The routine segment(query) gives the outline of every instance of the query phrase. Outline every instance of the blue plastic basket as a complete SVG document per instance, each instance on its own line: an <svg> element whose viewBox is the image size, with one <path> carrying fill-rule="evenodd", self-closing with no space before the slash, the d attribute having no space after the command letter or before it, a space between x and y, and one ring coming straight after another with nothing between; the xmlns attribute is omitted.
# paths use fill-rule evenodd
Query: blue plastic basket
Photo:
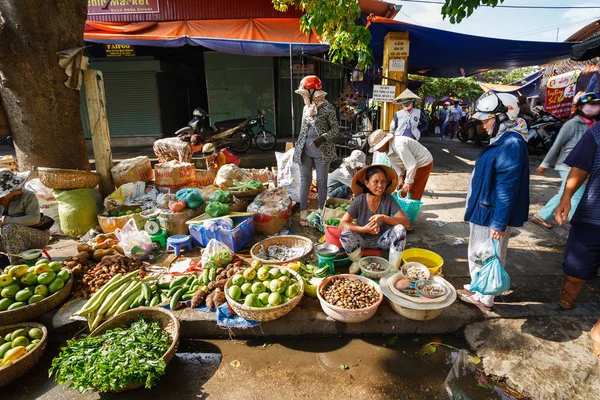
<svg viewBox="0 0 600 400"><path fill-rule="evenodd" d="M393 196L399 205L401 209L402 209L409 219L411 226L422 208L423 202L419 200L410 199L409 194L406 198L401 196L397 193L395 193L391 196Z"/></svg>

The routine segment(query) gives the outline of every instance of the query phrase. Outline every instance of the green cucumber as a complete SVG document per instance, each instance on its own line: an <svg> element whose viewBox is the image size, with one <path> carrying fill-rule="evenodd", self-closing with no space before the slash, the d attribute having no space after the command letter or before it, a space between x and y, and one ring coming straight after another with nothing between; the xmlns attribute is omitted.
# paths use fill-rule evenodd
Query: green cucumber
<svg viewBox="0 0 600 400"><path fill-rule="evenodd" d="M216 270L215 268L211 268L209 274L209 282L211 282L215 280L217 275Z"/></svg>
<svg viewBox="0 0 600 400"><path fill-rule="evenodd" d="M173 289L173 288L178 286L182 286L184 283L188 278L186 276L182 276L178 278L177 277L174 281L173 280L169 286L169 289Z"/></svg>
<svg viewBox="0 0 600 400"><path fill-rule="evenodd" d="M149 286L145 283L143 283L142 286L142 292L144 296L144 298L148 303L150 302L152 298L152 294Z"/></svg>
<svg viewBox="0 0 600 400"><path fill-rule="evenodd" d="M186 281L185 285L189 286L192 285L193 282L195 278L195 276L193 275L189 277Z"/></svg>
<svg viewBox="0 0 600 400"><path fill-rule="evenodd" d="M171 311L176 309L180 299L183 294L185 290L186 289L180 288L175 292L175 293L172 298L170 304Z"/></svg>
<svg viewBox="0 0 600 400"><path fill-rule="evenodd" d="M209 269L204 269L202 273L201 282L205 285L209 283Z"/></svg>
<svg viewBox="0 0 600 400"><path fill-rule="evenodd" d="M181 299L184 301L191 300L194 295L194 293L186 293L182 295Z"/></svg>
<svg viewBox="0 0 600 400"><path fill-rule="evenodd" d="M160 296L157 292L152 298L149 305L150 307L154 307L158 305L160 301Z"/></svg>
<svg viewBox="0 0 600 400"><path fill-rule="evenodd" d="M161 289L169 289L169 283L167 282L162 282L158 284L158 287Z"/></svg>
<svg viewBox="0 0 600 400"><path fill-rule="evenodd" d="M167 297L172 298L176 292L182 287L176 286L169 290L168 294L167 292Z"/></svg>
<svg viewBox="0 0 600 400"><path fill-rule="evenodd" d="M134 301L130 306L129 308L131 309L139 306L141 301L143 297L143 295L141 294L139 294Z"/></svg>

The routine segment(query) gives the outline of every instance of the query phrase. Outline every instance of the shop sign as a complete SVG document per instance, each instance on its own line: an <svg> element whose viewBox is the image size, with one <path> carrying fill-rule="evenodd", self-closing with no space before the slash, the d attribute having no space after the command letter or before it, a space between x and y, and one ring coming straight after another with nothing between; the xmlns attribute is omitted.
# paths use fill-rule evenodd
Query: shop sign
<svg viewBox="0 0 600 400"><path fill-rule="evenodd" d="M314 75L314 64L305 64L307 65L298 64L294 63L292 66L292 71L294 76Z"/></svg>
<svg viewBox="0 0 600 400"><path fill-rule="evenodd" d="M379 85L373 85L373 93L372 100L376 101L385 102L393 102L395 98L396 86Z"/></svg>
<svg viewBox="0 0 600 400"><path fill-rule="evenodd" d="M406 68L405 67L406 61L403 59L390 59L389 62L389 71L404 72L405 72Z"/></svg>
<svg viewBox="0 0 600 400"><path fill-rule="evenodd" d="M546 92L544 109L557 117L569 117L571 113L573 105L573 101L576 91L577 80L580 74L580 70L576 70L549 78L547 85Z"/></svg>
<svg viewBox="0 0 600 400"><path fill-rule="evenodd" d="M88 15L126 14L159 13L159 0L88 0Z"/></svg>
<svg viewBox="0 0 600 400"><path fill-rule="evenodd" d="M389 48L389 54L388 52L389 57L408 57L409 55L409 40L395 40L390 43Z"/></svg>
<svg viewBox="0 0 600 400"><path fill-rule="evenodd" d="M104 46L107 57L132 57L136 55L133 46L126 44L105 44Z"/></svg>

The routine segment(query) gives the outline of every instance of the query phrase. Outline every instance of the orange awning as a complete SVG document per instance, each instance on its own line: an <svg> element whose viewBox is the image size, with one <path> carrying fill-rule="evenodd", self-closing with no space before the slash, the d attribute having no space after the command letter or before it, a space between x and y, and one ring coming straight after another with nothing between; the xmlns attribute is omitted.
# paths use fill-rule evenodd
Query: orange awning
<svg viewBox="0 0 600 400"><path fill-rule="evenodd" d="M185 45L202 46L219 51L241 54L277 56L289 54L290 46L294 52L304 51L311 53L322 53L328 51L328 45L320 42L320 38L312 31L308 36L301 32L299 18L256 18L252 19L198 20L159 22L149 22L131 23L115 22L111 23L88 21L84 35L84 39L89 42L113 44L124 44L169 47L177 47Z"/></svg>

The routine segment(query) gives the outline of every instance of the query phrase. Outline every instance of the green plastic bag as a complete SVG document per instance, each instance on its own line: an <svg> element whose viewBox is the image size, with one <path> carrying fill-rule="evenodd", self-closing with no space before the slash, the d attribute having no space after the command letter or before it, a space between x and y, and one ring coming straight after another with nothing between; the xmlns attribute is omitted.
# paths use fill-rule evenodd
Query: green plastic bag
<svg viewBox="0 0 600 400"><path fill-rule="evenodd" d="M209 198L210 201L218 202L226 204L230 204L233 203L233 196L230 191L216 190Z"/></svg>
<svg viewBox="0 0 600 400"><path fill-rule="evenodd" d="M227 215L230 213L229 205L223 203L212 201L210 202L209 202L206 208L205 212L212 217L219 217Z"/></svg>
<svg viewBox="0 0 600 400"><path fill-rule="evenodd" d="M55 191L54 196L58 203L58 208L61 230L67 235L75 238L83 235L98 225L98 210L92 189L76 189L72 190Z"/></svg>

